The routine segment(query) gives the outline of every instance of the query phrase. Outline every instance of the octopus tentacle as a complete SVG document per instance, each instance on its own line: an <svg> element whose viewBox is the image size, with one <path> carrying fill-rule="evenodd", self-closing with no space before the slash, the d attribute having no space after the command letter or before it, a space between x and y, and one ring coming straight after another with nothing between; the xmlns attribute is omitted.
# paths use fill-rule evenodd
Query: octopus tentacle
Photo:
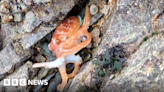
<svg viewBox="0 0 164 92"><path fill-rule="evenodd" d="M65 57L65 60L67 64L69 63L73 63L74 65L74 69L72 73L70 74L68 74L68 78L72 78L78 73L80 66L81 62L82 64L82 59L79 55L75 56L77 55L69 55Z"/></svg>
<svg viewBox="0 0 164 92"><path fill-rule="evenodd" d="M58 71L59 70L62 80L62 83L58 85L57 89L58 91L62 91L66 85L67 84L68 76L66 72L66 67L65 63L61 65L58 67Z"/></svg>
<svg viewBox="0 0 164 92"><path fill-rule="evenodd" d="M74 54L81 50L81 48L83 48L87 46L91 41L91 36L88 31L84 30L82 32L83 36L86 36L87 39L84 41L78 44L71 48L64 48L60 49L62 50L61 56L63 56L69 54ZM68 43L64 43L66 44L62 46L68 46L66 45L70 43L68 39ZM78 37L77 39L74 41L77 41ZM81 33L80 31L79 35Z"/></svg>
<svg viewBox="0 0 164 92"><path fill-rule="evenodd" d="M67 55L70 54L74 54L78 52L82 48L86 47L91 41L91 36L89 32L87 31L90 21L90 16L89 7L90 6L86 5L86 13L83 23L82 27L78 30L77 30L76 34L73 34L72 37L71 37L62 43L59 45L61 45L61 49L62 51L61 56ZM77 42L77 38L78 39L80 35L86 36L88 38L86 40L78 44ZM72 43L72 45L69 44ZM72 48L69 48L70 47Z"/></svg>
<svg viewBox="0 0 164 92"><path fill-rule="evenodd" d="M87 3L86 8L85 17L84 18L82 27L86 28L86 31L88 29L90 21L90 13L88 4Z"/></svg>
<svg viewBox="0 0 164 92"><path fill-rule="evenodd" d="M63 64L64 64L65 60L64 58L60 57L61 58L57 58L56 60L50 62L36 63L32 66L34 68L39 67L52 68L56 68Z"/></svg>
<svg viewBox="0 0 164 92"><path fill-rule="evenodd" d="M72 73L68 74L68 77L69 79L75 77L75 76L78 72L80 67L80 63L76 63L78 62L74 63L74 69Z"/></svg>

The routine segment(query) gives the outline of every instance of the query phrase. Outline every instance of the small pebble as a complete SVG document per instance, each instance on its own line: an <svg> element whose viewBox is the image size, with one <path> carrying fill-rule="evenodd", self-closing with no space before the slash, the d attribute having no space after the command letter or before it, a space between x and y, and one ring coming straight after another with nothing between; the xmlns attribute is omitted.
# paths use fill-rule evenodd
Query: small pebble
<svg viewBox="0 0 164 92"><path fill-rule="evenodd" d="M8 71L9 74L13 73L15 69L13 68Z"/></svg>
<svg viewBox="0 0 164 92"><path fill-rule="evenodd" d="M98 21L103 15L103 13L98 13L96 14L92 17L89 25L91 26L92 25Z"/></svg>
<svg viewBox="0 0 164 92"><path fill-rule="evenodd" d="M35 58L36 61L39 62L45 62L46 60L46 58L41 55L37 55Z"/></svg>
<svg viewBox="0 0 164 92"><path fill-rule="evenodd" d="M19 22L23 20L23 14L21 13L16 14L12 15L14 16L14 22ZM13 4L12 11L13 12L17 12L21 11L20 6L18 9L18 6L14 5Z"/></svg>
<svg viewBox="0 0 164 92"><path fill-rule="evenodd" d="M110 9L109 5L107 5L103 4L103 8L99 11L102 13L106 15L107 13L108 15L109 7Z"/></svg>
<svg viewBox="0 0 164 92"><path fill-rule="evenodd" d="M109 79L111 80L116 76L112 74Z"/></svg>
<svg viewBox="0 0 164 92"><path fill-rule="evenodd" d="M8 23L12 21L13 21L13 16L11 15L7 15L9 16L3 16L1 21L3 22L1 23Z"/></svg>
<svg viewBox="0 0 164 92"><path fill-rule="evenodd" d="M94 4L93 3L90 7L90 13L93 15L97 14L98 10L98 7Z"/></svg>
<svg viewBox="0 0 164 92"><path fill-rule="evenodd" d="M38 4L43 3L47 3L51 1L52 0L33 0L33 2Z"/></svg>

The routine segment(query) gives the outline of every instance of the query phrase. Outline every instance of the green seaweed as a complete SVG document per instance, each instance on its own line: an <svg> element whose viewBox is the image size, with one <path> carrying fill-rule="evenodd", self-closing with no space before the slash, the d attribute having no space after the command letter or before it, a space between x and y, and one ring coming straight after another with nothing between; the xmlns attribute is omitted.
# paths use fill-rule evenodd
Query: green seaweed
<svg viewBox="0 0 164 92"><path fill-rule="evenodd" d="M122 63L119 62L118 57L117 55L111 56L109 55L108 51L105 51L104 54L101 55L102 58L100 59L94 60L93 59L92 64L94 64L98 65L98 67L96 71L96 75L101 76L99 77L104 77L106 73L107 73L106 68L109 68L106 66L110 66L111 67L111 71L112 73L115 72L121 71L122 67Z"/></svg>

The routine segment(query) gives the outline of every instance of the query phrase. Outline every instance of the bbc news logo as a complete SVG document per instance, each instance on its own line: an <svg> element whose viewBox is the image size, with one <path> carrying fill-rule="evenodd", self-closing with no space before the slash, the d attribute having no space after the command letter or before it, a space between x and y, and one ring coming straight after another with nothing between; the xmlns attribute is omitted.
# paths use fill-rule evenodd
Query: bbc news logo
<svg viewBox="0 0 164 92"><path fill-rule="evenodd" d="M4 86L21 86L34 85L48 85L48 80L33 80L19 79L4 79Z"/></svg>

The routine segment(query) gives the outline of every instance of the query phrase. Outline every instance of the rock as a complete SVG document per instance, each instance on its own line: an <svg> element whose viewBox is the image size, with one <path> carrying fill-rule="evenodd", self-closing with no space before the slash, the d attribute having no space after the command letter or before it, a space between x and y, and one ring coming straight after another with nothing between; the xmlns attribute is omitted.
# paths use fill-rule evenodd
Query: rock
<svg viewBox="0 0 164 92"><path fill-rule="evenodd" d="M26 13L26 17L28 14L28 18L27 16L23 25L23 27L18 23L18 25L17 26L9 24L2 24L3 33L4 31L6 36L7 35L4 39L3 45L6 46L0 53L0 62L3 64L0 64L1 68L0 66L1 73L0 74L3 74L9 71L13 65L20 63L31 56L32 55L32 51L30 51L31 49L29 48L41 39L55 28L58 23L58 22L52 26L44 26L44 24L37 29L36 28L40 23L39 17L36 18L36 15L32 12L30 11ZM55 4L60 4L60 5L56 7L59 7L55 9L58 9L50 14L53 18L57 18L62 12L63 15L61 16L65 16L69 11L75 4L73 0L69 2L63 2L61 2L60 0L55 3L53 7L55 7ZM18 41L18 39L23 43L19 44L18 43L20 42L14 42L17 43L17 47L13 46L12 42L14 41L12 40ZM24 29L29 32L31 32L33 33L24 33L23 35L20 31L24 30ZM17 53L14 49L15 49L18 51L19 55ZM35 32L32 32L35 28L36 29ZM66 5L65 3L68 5L63 7L61 6ZM11 11L14 12L18 10L16 10ZM32 22L31 20L32 18L33 20ZM16 13L15 17L17 15ZM22 50L24 49L26 49L26 50ZM47 7L42 7L45 8ZM19 34L19 38L18 35L18 34ZM50 6L49 7L50 9ZM61 10L63 11L60 11ZM30 20L30 23L29 21ZM23 46L23 49L22 48ZM18 48L20 49L17 49Z"/></svg>
<svg viewBox="0 0 164 92"><path fill-rule="evenodd" d="M20 35L19 37L20 33L19 35L15 30L15 26L11 26L11 24L9 23L5 24L1 24L2 31L1 29L2 33L3 34L1 34L3 38L3 48L9 43L13 42L13 40L20 39Z"/></svg>
<svg viewBox="0 0 164 92"><path fill-rule="evenodd" d="M36 61L42 63L40 62L45 62L46 60L46 58L45 57L41 55L37 55L35 58Z"/></svg>
<svg viewBox="0 0 164 92"><path fill-rule="evenodd" d="M112 74L109 78L111 80L116 76Z"/></svg>
<svg viewBox="0 0 164 92"><path fill-rule="evenodd" d="M72 8L75 4L74 0L72 0L68 2L66 1L57 0L54 2L52 2L51 6L49 5L41 5L36 8L33 9L25 12L25 16L29 15L27 16L25 20L22 27L22 23L20 22L18 22L22 20L22 14L14 14L15 21L18 23L13 24L9 22L6 24L1 24L2 31L5 35L3 38L3 47L0 49L2 49L0 53L0 75L2 75L6 73L15 65L20 65L21 62L29 58L33 53L33 52L30 47L40 40L49 33L56 28L57 24L60 22L58 18L58 16L61 16L64 20L64 18L66 15ZM20 10L19 7L26 8L23 6L18 6L18 9L16 9L16 6L18 5L13 5L16 3L15 0L12 1L15 3L9 5L14 8L12 8L12 12L16 12ZM46 11L50 12L46 15L48 19L44 19L45 15L44 14L42 15L43 11L44 12ZM48 23L53 21L55 23L48 24ZM9 8L5 8L7 13L8 12L10 11L6 10ZM24 33L21 31L23 30L27 31ZM26 0L27 2L25 3L27 3L31 0ZM38 12L41 12L40 16L39 16ZM15 42L18 45L14 46ZM40 25L41 22L45 22L41 24ZM30 32L31 33L26 33L26 32ZM53 12L50 11L54 10L53 11ZM44 0L46 1L48 0ZM13 43L14 41L14 45Z"/></svg>
<svg viewBox="0 0 164 92"><path fill-rule="evenodd" d="M22 66L18 68L15 72L10 75L4 78L7 79L11 79L9 80L14 79L19 79L17 80L22 79L28 79L29 73L29 68L32 67L32 62L29 61ZM5 92L12 92L10 91L15 92L19 92L17 91L21 92L23 91L24 92L29 92L29 89L27 87L21 86L6 86L2 87L2 86L4 82L4 81L3 79L0 83L2 88L0 88L0 91L2 92L2 90L5 90Z"/></svg>
<svg viewBox="0 0 164 92"><path fill-rule="evenodd" d="M91 5L90 6L90 14L95 15L98 11L98 7L94 4L93 4Z"/></svg>
<svg viewBox="0 0 164 92"><path fill-rule="evenodd" d="M59 21L58 17L59 15L61 19L65 19L64 18L68 12L72 9L75 4L74 0L72 0L68 2L66 1L57 0L53 3L50 3L50 5L40 7L39 6L40 10L36 10L35 14L38 19L39 20L46 23L54 21L52 22L55 24L48 24L50 25L43 24L38 26L40 27L36 27L38 28L34 30L34 32L24 34L22 37L22 45L24 49L28 49L33 45L40 40L49 33L56 28L57 24L61 21ZM20 30L22 29L17 29Z"/></svg>
<svg viewBox="0 0 164 92"><path fill-rule="evenodd" d="M27 9L27 7L24 3L20 3L20 6L22 10Z"/></svg>
<svg viewBox="0 0 164 92"><path fill-rule="evenodd" d="M48 87L47 92L56 92L57 91L57 87L61 82L60 72L59 74L58 72L55 76L55 78L53 78L51 82L50 82Z"/></svg>
<svg viewBox="0 0 164 92"><path fill-rule="evenodd" d="M50 43L44 42L46 43L41 43L39 47L40 47L40 53L46 56L49 61L51 61L55 60L56 57L55 56L53 52L49 50L48 45ZM51 38L51 37L50 36L50 38Z"/></svg>
<svg viewBox="0 0 164 92"><path fill-rule="evenodd" d="M139 91L140 89L144 87L145 88L141 90L144 91L149 91L153 89L155 89L152 91L163 91L163 86L162 88L163 82L162 84L161 80L164 80L164 77L159 75L163 75L164 73L160 71L162 71L164 70L163 66L164 64L163 59L161 56L161 51L164 47L164 39L163 35L159 35L151 38L147 41L143 43L140 47L132 56L132 58L130 58L126 61L129 63L127 68L124 69L120 75L111 81L112 80L108 80L102 90L102 92L106 92L107 90L111 90L115 92L116 92L119 90L123 90L123 92L128 92L126 91L134 89ZM152 84L151 81L154 81Z"/></svg>
<svg viewBox="0 0 164 92"><path fill-rule="evenodd" d="M1 29L0 32L0 52L4 47L3 46L4 42L5 34Z"/></svg>
<svg viewBox="0 0 164 92"><path fill-rule="evenodd" d="M41 80L42 78L46 76L49 70L50 69L45 68L41 68L43 69L40 69L39 73L37 74L39 74L37 78L37 79Z"/></svg>
<svg viewBox="0 0 164 92"><path fill-rule="evenodd" d="M24 31L25 32L32 32L39 24L40 26L41 21L37 20L37 18L33 12L31 11L29 12L27 12L25 16L24 24L23 24L22 28Z"/></svg>
<svg viewBox="0 0 164 92"><path fill-rule="evenodd" d="M47 3L51 1L52 0L33 0L33 2L38 4L43 3Z"/></svg>
<svg viewBox="0 0 164 92"><path fill-rule="evenodd" d="M19 22L23 20L23 16L22 13L18 13L20 14L16 14L12 15L14 16L14 22ZM21 11L20 6L14 5L10 6L12 7L11 10L12 8L12 12L16 12Z"/></svg>
<svg viewBox="0 0 164 92"><path fill-rule="evenodd" d="M106 15L106 13L107 15L110 8L110 6L108 5L103 4L103 8L99 11L102 13Z"/></svg>
<svg viewBox="0 0 164 92"><path fill-rule="evenodd" d="M33 92L37 92L40 91L43 85L38 85L34 90ZM45 78L45 80L49 81L56 73L54 73L50 75Z"/></svg>
<svg viewBox="0 0 164 92"><path fill-rule="evenodd" d="M76 78L75 76L70 86L67 91L68 92L75 92L81 88L83 86L85 86L85 82L84 82L87 77L89 76L92 71L94 71L95 65L92 64L92 62L87 62L86 64L82 66L80 71L79 72L76 76Z"/></svg>
<svg viewBox="0 0 164 92"><path fill-rule="evenodd" d="M106 81L101 80L104 82L100 84L101 88L100 88L102 92L109 92L107 91L116 92L120 92L121 89L123 91L121 92L142 91L148 91L146 92L153 91L153 92L160 91L164 91L163 89L163 85L162 81L164 80L163 73L164 66L163 61L164 36L162 35L164 30L163 31L164 23L164 16L158 15L160 16L154 21L155 23L151 23L151 18L155 16L157 14L161 14L163 15L163 10L162 6L164 5L164 1L159 2L158 0L154 0L150 2L149 0L140 1L130 0L123 0L115 2L117 3L116 9L112 12L112 14L105 20L110 22L105 24L101 26L108 27L107 30L103 30L101 31L106 31L106 33L103 37L101 44L97 47L95 52L93 54L93 58L97 56L98 55L100 55L105 51L111 48L113 48L113 46L121 44L125 49L126 53L131 55L126 60L127 66L123 68L122 73L118 75L113 79L111 81L109 76ZM67 92L75 92L79 91L79 89L86 86L84 82L84 81L88 83L94 78L92 76L89 81L87 78L90 77L90 73L94 73L94 71L97 71L97 68L91 66L93 66L91 61L81 67L81 69L77 75L76 75L71 84ZM102 78L97 78L100 79Z"/></svg>
<svg viewBox="0 0 164 92"><path fill-rule="evenodd" d="M111 23L109 27L106 32L104 40L102 42L102 46L103 46L107 45L108 47L109 48L113 46L115 44L119 44L123 43L126 49L128 47L127 52L132 52L138 47L141 42L142 44L143 39L146 37L151 35L151 34L155 31L151 30L151 24L150 19L151 21L151 16L153 17L152 11L147 8L149 6L145 5L145 6L141 8L144 8L144 12L143 10L139 8L139 5L147 4L148 3L147 1L141 2L135 2L133 3L138 3L138 6L133 5L133 4L128 7L125 7L129 5L129 3L127 2L123 2L119 2L117 7L118 7L116 11L114 16L112 16ZM164 4L164 3L158 4L154 3L157 1L153 1L152 3L152 7L161 6L161 4ZM101 49L101 47L99 50L101 54L105 49L106 48ZM146 16L149 15L150 13L150 16ZM141 17L142 16L144 17Z"/></svg>
<svg viewBox="0 0 164 92"><path fill-rule="evenodd" d="M5 73L9 71L12 67L14 67L15 64L18 64L27 59L31 56L32 52L33 51L27 50L25 51L20 49L22 48L19 46L21 45L11 43L7 44L7 45L0 53L0 72L1 70L0 75ZM19 50L22 50L20 51L22 52L20 52L15 49L19 48Z"/></svg>
<svg viewBox="0 0 164 92"><path fill-rule="evenodd" d="M96 14L92 17L91 18L90 22L90 26L97 22L103 15L102 13L98 13Z"/></svg>
<svg viewBox="0 0 164 92"><path fill-rule="evenodd" d="M10 6L8 1L1 1L0 4L1 4L0 9L0 11L5 13L9 13ZM7 23L11 21L13 21L13 16L9 15L6 16L6 14L0 13L1 17L1 22L3 23Z"/></svg>
<svg viewBox="0 0 164 92"><path fill-rule="evenodd" d="M100 30L99 29L95 27L91 32L90 34L91 34L93 42L93 46L96 47L98 46L100 41L101 41L101 37L99 37L100 35Z"/></svg>
<svg viewBox="0 0 164 92"><path fill-rule="evenodd" d="M31 0L23 0L23 3L27 5L28 5L33 1Z"/></svg>

